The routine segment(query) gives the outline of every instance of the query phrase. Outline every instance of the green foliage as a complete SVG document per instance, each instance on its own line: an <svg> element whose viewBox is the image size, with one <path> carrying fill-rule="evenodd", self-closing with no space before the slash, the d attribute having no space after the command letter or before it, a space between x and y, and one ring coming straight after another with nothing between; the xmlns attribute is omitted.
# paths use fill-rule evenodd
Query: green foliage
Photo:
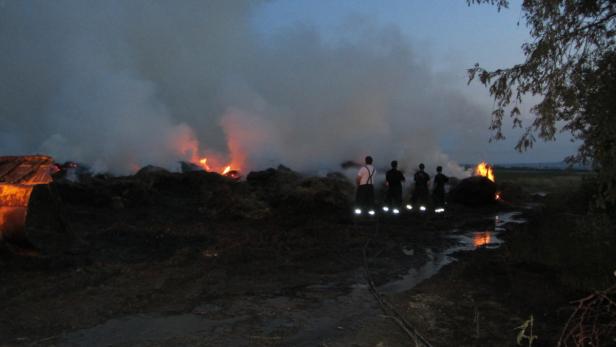
<svg viewBox="0 0 616 347"><path fill-rule="evenodd" d="M492 5L496 5L499 11L500 11L501 8L508 8L509 2L509 0L467 0L468 5L473 4L480 4L484 3Z"/></svg>
<svg viewBox="0 0 616 347"><path fill-rule="evenodd" d="M604 208L616 202L616 97L616 50L606 55L599 63L596 70L591 70L584 72L581 83L586 87L580 92L579 97L582 109L576 122L570 125L573 131L584 141L576 157L571 159L578 161L585 161L592 159L593 167L597 174L599 205Z"/></svg>
<svg viewBox="0 0 616 347"><path fill-rule="evenodd" d="M573 160L597 162L599 172L602 195L609 202L616 201L616 189L613 179L606 178L616 176L614 164L613 125L607 127L609 116L615 114L613 102L608 95L614 95L614 80L607 76L603 76L603 72L613 68L613 56L616 49L616 0L524 0L522 6L524 18L530 31L531 41L521 45L526 61L508 68L489 71L477 64L468 70L469 82L477 79L488 88L495 101L491 127L494 132L493 139L504 139L502 129L503 119L507 109L515 127L524 127L524 131L515 148L521 151L531 147L536 140L535 135L544 140L553 140L558 131L568 131L576 138L581 139L583 144L577 156L569 158ZM522 124L522 117L518 106L527 95L538 95L544 98L530 110L534 117L531 124ZM468 4L493 4L499 9L508 7L509 0L467 0Z"/></svg>

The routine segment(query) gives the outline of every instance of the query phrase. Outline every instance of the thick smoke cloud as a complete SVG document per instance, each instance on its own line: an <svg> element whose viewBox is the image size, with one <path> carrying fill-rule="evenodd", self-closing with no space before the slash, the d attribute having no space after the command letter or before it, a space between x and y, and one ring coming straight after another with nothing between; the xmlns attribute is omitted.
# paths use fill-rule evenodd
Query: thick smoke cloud
<svg viewBox="0 0 616 347"><path fill-rule="evenodd" d="M337 169L342 161L372 154L381 166L395 158L409 168L422 160L431 166L446 165L450 172L461 175L461 169L442 151L443 144L473 146L477 145L477 135L467 133L469 128L485 128L485 110L479 109L432 72L430 65L395 27L384 27L357 18L345 27L338 40L324 40L314 28L298 26L268 38L262 38L252 26L256 3L252 1L75 1L17 1L2 3L0 10L0 127L0 154L48 153L60 160L73 160L91 164L96 170L126 173L149 163L174 168L178 160L195 158L197 151L218 154L221 161L232 160L248 169L258 169L281 163L298 170L318 170Z"/></svg>

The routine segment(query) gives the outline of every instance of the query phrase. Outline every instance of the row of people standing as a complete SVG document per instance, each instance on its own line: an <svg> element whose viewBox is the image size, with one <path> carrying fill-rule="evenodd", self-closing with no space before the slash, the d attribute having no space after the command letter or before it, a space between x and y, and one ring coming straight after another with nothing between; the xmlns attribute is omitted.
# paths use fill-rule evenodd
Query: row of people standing
<svg viewBox="0 0 616 347"><path fill-rule="evenodd" d="M365 208L373 208L375 203L374 185L374 181L376 170L373 165L373 159L370 155L365 158L365 165L359 169L356 179L357 188L356 203L358 207ZM386 205L397 206L402 206L403 200L403 184L406 180L404 174L398 170L398 161L391 161L391 169L386 173L385 182L387 188L387 192L384 201ZM421 163L418 170L413 176L415 184L411 198L411 204L428 204L430 199L429 188L430 176L425 171L425 165ZM445 186L450 179L442 173L442 167L438 166L434 181L432 192L432 201L435 206L443 206L445 202Z"/></svg>

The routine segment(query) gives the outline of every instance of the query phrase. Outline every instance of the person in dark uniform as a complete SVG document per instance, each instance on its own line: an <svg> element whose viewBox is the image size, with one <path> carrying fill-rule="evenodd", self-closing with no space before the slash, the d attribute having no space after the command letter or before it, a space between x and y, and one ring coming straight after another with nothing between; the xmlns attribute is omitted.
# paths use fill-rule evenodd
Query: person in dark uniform
<svg viewBox="0 0 616 347"><path fill-rule="evenodd" d="M443 207L445 203L445 184L447 184L449 179L447 176L442 173L442 167L438 165L437 169L437 173L435 177L434 176L433 198L434 205L437 207Z"/></svg>
<svg viewBox="0 0 616 347"><path fill-rule="evenodd" d="M402 203L402 184L405 180L405 178L401 171L397 170L398 162L395 160L391 162L391 168L386 174L386 184L388 187L385 203L394 207L400 207Z"/></svg>
<svg viewBox="0 0 616 347"><path fill-rule="evenodd" d="M412 203L415 204L418 202L422 204L427 204L429 195L428 184L430 180L430 176L424 171L425 166L422 162L419 166L419 170L414 174L415 187L412 198Z"/></svg>
<svg viewBox="0 0 616 347"><path fill-rule="evenodd" d="M365 159L365 165L360 168L356 177L357 190L356 199L356 203L359 208L366 209L370 209L374 208L374 194L373 179L375 175L375 169L372 164L373 160L371 156L367 156Z"/></svg>

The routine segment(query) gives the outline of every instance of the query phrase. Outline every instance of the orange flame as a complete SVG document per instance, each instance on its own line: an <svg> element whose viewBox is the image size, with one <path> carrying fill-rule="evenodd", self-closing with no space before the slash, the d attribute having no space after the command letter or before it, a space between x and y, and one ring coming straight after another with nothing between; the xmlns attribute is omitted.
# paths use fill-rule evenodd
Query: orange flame
<svg viewBox="0 0 616 347"><path fill-rule="evenodd" d="M207 159L206 157L199 159L199 165L206 171L212 171L207 163Z"/></svg>
<svg viewBox="0 0 616 347"><path fill-rule="evenodd" d="M202 157L204 158L199 159L197 163L204 171L211 172L218 172L222 175L226 175L230 172L232 171L232 165L228 165L224 166L224 168L221 166L216 165L217 168L218 166L218 169L212 169L212 168L208 163L208 158L206 157Z"/></svg>
<svg viewBox="0 0 616 347"><path fill-rule="evenodd" d="M234 171L236 172L243 168L245 158L234 150L232 145L233 141L232 136L228 135L228 144L231 160L226 160L224 156L207 149L203 150L191 128L185 128L171 139L173 147L178 158L188 161L198 166L205 171L210 172L217 172L223 175L230 174Z"/></svg>
<svg viewBox="0 0 616 347"><path fill-rule="evenodd" d="M492 166L491 166L485 162L482 162L476 166L474 171L474 175L477 176L481 176L485 177L494 182L495 182L495 177L493 171Z"/></svg>

